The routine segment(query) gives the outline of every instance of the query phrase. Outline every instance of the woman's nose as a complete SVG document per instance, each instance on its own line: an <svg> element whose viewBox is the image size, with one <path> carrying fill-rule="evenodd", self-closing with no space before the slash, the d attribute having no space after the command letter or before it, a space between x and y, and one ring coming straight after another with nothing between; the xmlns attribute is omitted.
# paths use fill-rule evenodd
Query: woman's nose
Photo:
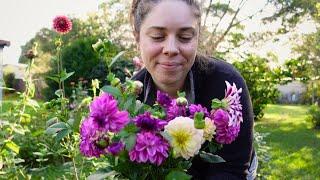
<svg viewBox="0 0 320 180"><path fill-rule="evenodd" d="M173 56L177 55L179 52L178 46L176 42L176 39L173 37L168 37L164 43L163 52L165 55L170 57Z"/></svg>

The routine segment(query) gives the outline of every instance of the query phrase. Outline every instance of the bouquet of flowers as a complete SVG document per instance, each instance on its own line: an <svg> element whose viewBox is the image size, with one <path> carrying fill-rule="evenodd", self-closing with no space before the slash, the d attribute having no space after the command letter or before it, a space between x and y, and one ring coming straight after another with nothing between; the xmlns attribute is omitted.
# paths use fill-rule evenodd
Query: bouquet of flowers
<svg viewBox="0 0 320 180"><path fill-rule="evenodd" d="M213 99L212 102L211 111L199 104L189 104L184 93L179 93L179 97L175 99L170 98L166 93L158 91L156 102L153 106L149 106L140 102L137 98L138 94L142 92L142 83L138 81L127 81L123 85L113 74L109 74L107 79L111 82L111 86L106 86L101 89L102 93L91 102L89 116L82 123L80 129L81 140L80 145L80 150L83 155L90 157L105 158L110 165L102 170L108 175L112 175L119 178L134 179L190 179L186 172L191 165L193 156L199 155L204 160L211 163L216 163L225 162L222 158L213 154L225 144L229 144L235 140L240 130L240 125L242 121L242 106L240 103L240 96L242 89L237 89L236 85L226 82L225 98L221 100Z"/></svg>

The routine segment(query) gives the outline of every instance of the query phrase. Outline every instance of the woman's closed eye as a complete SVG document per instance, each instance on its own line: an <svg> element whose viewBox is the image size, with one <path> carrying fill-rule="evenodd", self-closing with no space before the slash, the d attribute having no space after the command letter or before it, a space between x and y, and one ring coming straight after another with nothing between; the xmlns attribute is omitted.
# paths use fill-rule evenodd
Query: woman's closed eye
<svg viewBox="0 0 320 180"><path fill-rule="evenodd" d="M190 42L192 40L193 36L191 35L182 35L178 37L181 42Z"/></svg>
<svg viewBox="0 0 320 180"><path fill-rule="evenodd" d="M155 41L161 41L165 39L165 37L161 35L153 35L155 36L150 36L152 40L153 39Z"/></svg>

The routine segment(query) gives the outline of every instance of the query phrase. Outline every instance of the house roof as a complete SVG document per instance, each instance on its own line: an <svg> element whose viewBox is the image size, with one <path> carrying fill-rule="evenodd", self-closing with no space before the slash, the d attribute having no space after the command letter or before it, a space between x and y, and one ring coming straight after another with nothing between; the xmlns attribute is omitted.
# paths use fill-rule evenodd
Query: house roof
<svg viewBox="0 0 320 180"><path fill-rule="evenodd" d="M3 48L5 46L10 46L10 41L2 40L0 40L0 47Z"/></svg>

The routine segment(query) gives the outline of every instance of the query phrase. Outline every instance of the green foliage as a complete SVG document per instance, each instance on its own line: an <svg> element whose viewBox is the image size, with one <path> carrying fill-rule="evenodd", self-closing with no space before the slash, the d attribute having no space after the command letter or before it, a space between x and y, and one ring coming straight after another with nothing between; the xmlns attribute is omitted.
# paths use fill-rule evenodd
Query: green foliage
<svg viewBox="0 0 320 180"><path fill-rule="evenodd" d="M314 127L319 129L320 127L320 107L317 105L312 105L309 110L308 113L309 113L309 117L308 118L312 123Z"/></svg>
<svg viewBox="0 0 320 180"><path fill-rule="evenodd" d="M249 90L253 106L253 111L255 116L255 120L259 120L263 117L264 113L263 111L267 104L274 102L278 97L279 93L276 87L280 82L282 75L280 69L271 70L267 63L268 61L267 59L259 57L253 55L249 55L243 62L234 62L234 66L238 69L245 80Z"/></svg>
<svg viewBox="0 0 320 180"><path fill-rule="evenodd" d="M317 0L273 0L269 1L272 2L277 8L275 13L271 16L264 19L266 21L274 21L280 19L281 19L282 23L282 29L280 33L287 32L289 31L289 28L295 27L304 17L309 16L313 17L314 20L320 20L320 16L318 16L318 12L317 5L320 2Z"/></svg>

